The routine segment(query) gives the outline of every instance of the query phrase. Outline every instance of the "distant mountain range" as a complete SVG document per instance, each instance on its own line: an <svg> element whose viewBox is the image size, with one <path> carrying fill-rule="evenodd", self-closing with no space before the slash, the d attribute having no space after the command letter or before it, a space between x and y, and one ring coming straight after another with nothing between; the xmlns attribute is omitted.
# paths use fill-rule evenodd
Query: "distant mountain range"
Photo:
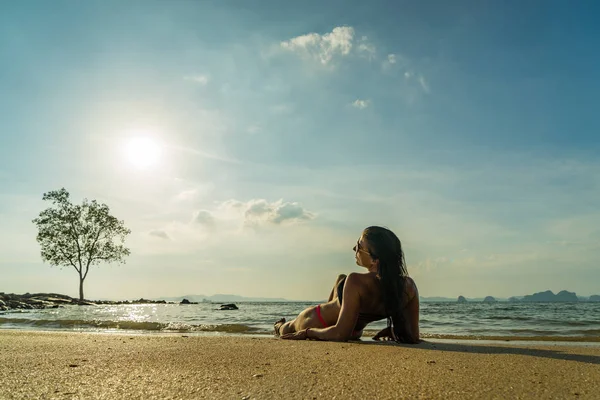
<svg viewBox="0 0 600 400"><path fill-rule="evenodd" d="M600 295L594 295L587 297L581 296L577 296L576 293L563 290L556 294L549 290L545 291L523 296L515 296L508 298L501 298L489 296L472 298L465 298L461 295L459 302L486 302L490 303L498 301L499 302L570 302L583 301L600 302ZM164 300L170 302L179 302L184 299L194 302L228 303L243 302L308 302L309 300L304 301L300 300L291 300L283 298L253 297L248 297L230 294L217 294L209 296L200 294L190 294L176 297L160 297L152 299L154 300ZM457 298L441 297L420 297L420 302L457 302ZM314 303L325 302L325 300L318 300Z"/></svg>
<svg viewBox="0 0 600 400"><path fill-rule="evenodd" d="M163 300L171 302L179 302L184 299L186 299L192 302L203 302L224 303L247 302L286 302L291 301L283 298L273 298L251 297L246 297L237 295L229 294L217 294L209 296L203 295L188 295L173 297L160 297L153 300Z"/></svg>
<svg viewBox="0 0 600 400"><path fill-rule="evenodd" d="M494 298L491 296L476 298L466 298L462 296L458 296L458 298L438 297L420 297L420 302L458 302L462 303L467 302L489 302L489 303L497 301L516 302L596 302L600 302L600 295L593 295L588 297L582 296L577 296L575 292L571 292L563 290L555 294L552 291L548 290L543 292L538 292L530 295L520 296L515 296L508 298Z"/></svg>

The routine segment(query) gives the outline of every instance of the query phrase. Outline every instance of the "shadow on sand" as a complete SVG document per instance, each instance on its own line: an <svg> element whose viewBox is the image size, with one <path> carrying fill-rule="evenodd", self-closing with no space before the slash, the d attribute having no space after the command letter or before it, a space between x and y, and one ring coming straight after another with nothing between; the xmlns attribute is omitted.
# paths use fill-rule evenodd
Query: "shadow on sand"
<svg viewBox="0 0 600 400"><path fill-rule="evenodd" d="M353 342L357 343L373 345L394 346L400 349L405 348L419 348L427 350L438 351L460 352L480 354L512 354L536 357L540 357L580 362L591 364L600 365L600 356L583 354L566 353L560 350L542 349L535 348L532 346L549 346L544 344L533 344L526 348L520 347L516 345L496 346L487 344L465 343L466 344L424 341L416 345L411 345L399 344L391 342L380 342L365 340ZM574 353L583 347L569 346Z"/></svg>

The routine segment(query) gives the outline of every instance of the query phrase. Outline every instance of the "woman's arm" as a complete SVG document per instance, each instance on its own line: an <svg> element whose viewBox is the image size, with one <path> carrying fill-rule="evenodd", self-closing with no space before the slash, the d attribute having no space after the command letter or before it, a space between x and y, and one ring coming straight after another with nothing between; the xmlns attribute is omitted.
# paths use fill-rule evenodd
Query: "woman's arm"
<svg viewBox="0 0 600 400"><path fill-rule="evenodd" d="M351 336L357 321L360 308L360 276L355 273L351 273L347 278L344 286L343 295L343 301L339 316L336 324L330 327L320 329L312 328L281 336L282 339L294 339L298 340L309 339L313 339L331 341L347 341Z"/></svg>

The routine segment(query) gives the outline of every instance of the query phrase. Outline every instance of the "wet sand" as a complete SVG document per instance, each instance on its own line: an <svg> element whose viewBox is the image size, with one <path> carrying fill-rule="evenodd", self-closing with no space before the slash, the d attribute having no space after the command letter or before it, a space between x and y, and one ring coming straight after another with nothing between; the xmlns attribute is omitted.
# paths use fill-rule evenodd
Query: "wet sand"
<svg viewBox="0 0 600 400"><path fill-rule="evenodd" d="M221 337L174 335L142 335L36 332L0 330L0 399L183 399L206 398L241 399L288 398L294 399L369 398L483 399L550 398L597 399L600 392L600 346L527 345L494 343L477 344L469 343L425 342L418 345L400 345L368 341L347 343L308 341L286 341L278 339L250 337Z"/></svg>

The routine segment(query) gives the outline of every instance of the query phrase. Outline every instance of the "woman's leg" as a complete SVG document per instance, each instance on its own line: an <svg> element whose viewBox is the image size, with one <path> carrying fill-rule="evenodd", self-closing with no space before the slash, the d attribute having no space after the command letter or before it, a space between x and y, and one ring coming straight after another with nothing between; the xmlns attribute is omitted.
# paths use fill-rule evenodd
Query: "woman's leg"
<svg viewBox="0 0 600 400"><path fill-rule="evenodd" d="M289 325L291 321L287 323L285 318L282 318L279 320L275 322L274 327L275 335L280 336L283 334L288 333L287 330L288 330L287 325ZM284 332L283 333L281 328L285 325L286 325L286 328L283 329Z"/></svg>
<svg viewBox="0 0 600 400"><path fill-rule="evenodd" d="M323 326L316 313L316 306L310 306L304 310L293 320L285 322L285 317L276 322L274 326L275 334L279 336L289 333L291 333L308 328L322 328Z"/></svg>
<svg viewBox="0 0 600 400"><path fill-rule="evenodd" d="M280 336L288 333L292 333L307 328L318 328L323 327L321 323L316 317L315 306L311 306L300 313L294 320L286 322L286 318L282 318L274 324L275 335ZM328 298L328 303L334 299L337 298L337 287L340 281L346 278L346 274L340 274L337 278Z"/></svg>
<svg viewBox="0 0 600 400"><path fill-rule="evenodd" d="M296 331L295 324L294 324L296 320L295 319L291 321L285 322L284 318L283 321L278 321L275 326L275 331L276 335L280 336L288 333L292 333Z"/></svg>

